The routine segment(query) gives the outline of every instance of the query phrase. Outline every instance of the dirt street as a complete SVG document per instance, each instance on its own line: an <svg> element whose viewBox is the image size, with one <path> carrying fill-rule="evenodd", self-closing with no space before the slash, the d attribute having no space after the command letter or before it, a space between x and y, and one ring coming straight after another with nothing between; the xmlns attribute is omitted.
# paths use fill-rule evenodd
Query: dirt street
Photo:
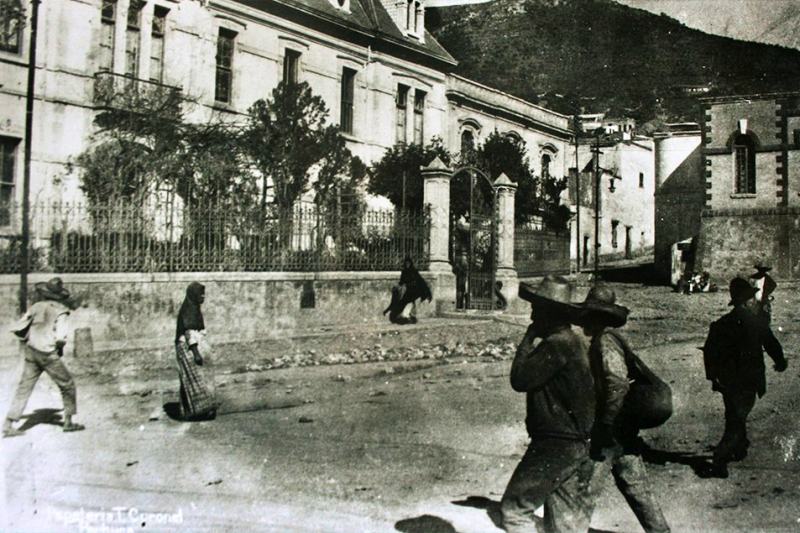
<svg viewBox="0 0 800 533"><path fill-rule="evenodd" d="M226 400L226 411L213 422L181 423L166 416L160 406L175 399L177 380L169 352L114 354L95 361L66 361L75 370L79 389L79 419L89 426L85 432L64 434L57 425L60 397L46 377L42 379L26 412L32 414L26 436L0 441L3 475L0 480L0 530L35 532L87 531L264 531L493 533L496 504L528 441L524 427L524 396L511 391L507 377L515 343L522 337L527 317L503 315L496 320L438 320L412 328L333 332L263 346L221 347L215 361L220 392ZM777 375L768 364L768 392L757 404L750 418L751 454L732 466L729 479L700 479L694 470L722 434L722 397L712 393L704 377L700 350L709 321L727 311L726 293L682 296L665 288L615 284L620 302L634 310L625 332L644 360L673 386L675 414L663 427L643 433L653 450L648 456L651 479L673 531L800 531L800 434L798 380L800 376L797 285L781 284L775 296L773 327L789 357L789 370ZM592 520L595 530L620 532L642 531L610 479ZM20 367L0 367L0 410L7 407Z"/></svg>

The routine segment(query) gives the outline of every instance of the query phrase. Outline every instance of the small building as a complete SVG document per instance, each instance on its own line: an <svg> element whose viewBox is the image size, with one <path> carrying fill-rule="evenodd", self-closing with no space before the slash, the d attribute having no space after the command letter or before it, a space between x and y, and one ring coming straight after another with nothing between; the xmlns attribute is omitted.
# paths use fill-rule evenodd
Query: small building
<svg viewBox="0 0 800 533"><path fill-rule="evenodd" d="M580 197L577 193L574 166L570 169L573 177L569 181L569 201L572 211L578 215L571 220L571 256L574 260L580 252L581 263L579 269L593 268L595 253L599 253L599 265L604 266L623 263L646 263L652 261L654 238L654 193L655 185L654 144L651 138L639 136L625 140L622 134L603 137L599 142L591 139L581 139L578 148L578 157L580 176ZM594 151L597 147L600 151L599 160L599 187L596 180ZM599 249L595 252L595 216L597 212Z"/></svg>
<svg viewBox="0 0 800 533"><path fill-rule="evenodd" d="M698 269L709 271L713 277L724 280L738 273L748 273L759 258L770 262L776 276L787 278L800 276L800 151L800 92L716 97L701 100L704 107L702 138L702 166L704 170L705 194L698 243Z"/></svg>
<svg viewBox="0 0 800 533"><path fill-rule="evenodd" d="M655 226L654 263L656 276L662 282L676 284L685 271L695 269L696 238L699 234L701 217L705 199L705 181L703 173L701 134L699 123L669 123L660 131L654 133L655 153Z"/></svg>

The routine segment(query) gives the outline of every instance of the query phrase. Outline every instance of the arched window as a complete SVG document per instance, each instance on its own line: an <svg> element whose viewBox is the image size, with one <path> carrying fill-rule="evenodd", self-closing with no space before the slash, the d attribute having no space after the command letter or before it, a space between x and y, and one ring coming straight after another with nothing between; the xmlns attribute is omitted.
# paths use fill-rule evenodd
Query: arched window
<svg viewBox="0 0 800 533"><path fill-rule="evenodd" d="M548 153L544 153L541 157L541 178L547 178L551 176L551 168L552 156Z"/></svg>
<svg viewBox="0 0 800 533"><path fill-rule="evenodd" d="M741 194L756 194L755 144L751 136L745 134L741 134L736 136L733 143L733 150L735 170L735 192Z"/></svg>
<svg viewBox="0 0 800 533"><path fill-rule="evenodd" d="M523 140L522 139L519 134L515 131L509 131L504 134L506 138L515 143L519 143Z"/></svg>
<svg viewBox="0 0 800 533"><path fill-rule="evenodd" d="M461 154L465 155L474 151L475 145L475 141L474 134L470 129L465 129L461 135Z"/></svg>

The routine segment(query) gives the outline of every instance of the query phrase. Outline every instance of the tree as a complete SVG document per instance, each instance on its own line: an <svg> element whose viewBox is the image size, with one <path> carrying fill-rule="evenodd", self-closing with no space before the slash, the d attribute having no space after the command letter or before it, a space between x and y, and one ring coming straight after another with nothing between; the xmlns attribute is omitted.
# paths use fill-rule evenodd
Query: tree
<svg viewBox="0 0 800 533"><path fill-rule="evenodd" d="M309 186L313 168L318 170L317 190L324 198L340 179L340 174L348 168L351 156L337 125L327 125L328 110L321 97L313 94L307 83L281 83L273 91L269 100L257 100L249 110L249 121L243 132L243 145L254 165L263 176L271 181L273 189L273 203L283 208L291 208ZM265 178L261 192L261 205L265 210L267 201L267 183Z"/></svg>
<svg viewBox="0 0 800 533"><path fill-rule="evenodd" d="M474 153L474 164L488 175L494 181L501 173L505 173L518 187L515 197L515 221L519 223L527 222L534 216L541 215L542 199L539 188L541 183L531 168L527 153L526 143L522 140L504 135L495 130L489 135L481 146Z"/></svg>
<svg viewBox="0 0 800 533"><path fill-rule="evenodd" d="M444 147L441 139L435 138L427 145L398 143L388 150L381 159L372 166L368 187L370 193L384 196L390 199L396 207L404 207L410 211L421 212L423 208L423 193L424 187L421 168L426 166L438 156L446 164L450 164L451 156Z"/></svg>

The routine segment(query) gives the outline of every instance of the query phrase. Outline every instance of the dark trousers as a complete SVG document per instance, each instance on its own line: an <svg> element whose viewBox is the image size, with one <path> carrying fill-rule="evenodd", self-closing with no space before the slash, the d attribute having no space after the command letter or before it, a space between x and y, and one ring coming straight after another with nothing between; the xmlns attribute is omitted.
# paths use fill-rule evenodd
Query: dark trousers
<svg viewBox="0 0 800 533"><path fill-rule="evenodd" d="M723 435L714 452L713 461L718 464L723 464L742 458L746 452L749 444L746 424L748 416L754 406L756 398L756 391L740 390L734 391L724 390L722 392L725 410L725 427Z"/></svg>
<svg viewBox="0 0 800 533"><path fill-rule="evenodd" d="M583 442L558 439L535 439L531 443L509 481L501 502L503 525L508 533L537 532L534 513L537 508L544 505L544 531L555 533L572 533L588 531L593 507L591 484L594 468L593 461L589 458L587 445Z"/></svg>
<svg viewBox="0 0 800 533"><path fill-rule="evenodd" d="M24 345L25 359L22 375L6 418L17 422L22 416L28 401L38 380L42 373L47 373L60 389L63 400L65 416L75 415L76 411L76 388L72 376L56 353L43 353Z"/></svg>

